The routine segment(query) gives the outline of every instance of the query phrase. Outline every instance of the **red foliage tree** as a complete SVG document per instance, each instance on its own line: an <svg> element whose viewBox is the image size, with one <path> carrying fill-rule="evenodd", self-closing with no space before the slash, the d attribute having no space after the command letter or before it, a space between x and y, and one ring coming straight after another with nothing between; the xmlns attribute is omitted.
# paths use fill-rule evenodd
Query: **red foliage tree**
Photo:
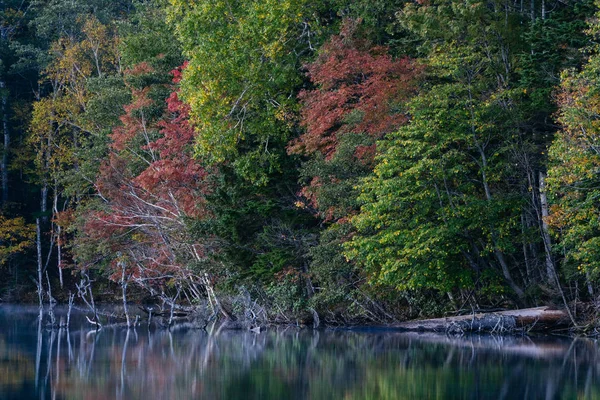
<svg viewBox="0 0 600 400"><path fill-rule="evenodd" d="M354 210L354 202L336 201L335 197L357 197L348 192L353 185L350 181L371 170L371 166L376 149L376 141L408 121L407 115L402 111L402 106L415 91L417 79L423 69L408 58L394 59L383 46L373 46L359 37L360 20L348 20L343 24L340 34L332 37L321 49L318 58L306 67L311 81L315 85L314 89L300 92L299 97L302 103L301 124L306 131L288 145L288 153L307 155L311 161L321 163L319 168L305 169L306 183L300 193L327 222L345 217ZM346 154L340 156L339 151L345 136L350 134L366 136L368 140L356 144L350 157ZM319 171L319 175L310 175L310 171Z"/></svg>
<svg viewBox="0 0 600 400"><path fill-rule="evenodd" d="M85 216L84 235L82 240L88 243L103 243L105 248L104 257L109 253L113 273L110 278L116 281L123 279L123 269L127 264L127 277L153 291L166 284L194 284L190 264L202 261L214 247L209 237L199 243L190 233L187 222L191 219L201 219L206 216L205 197L211 191L207 182L208 171L191 155L195 132L188 122L189 108L179 98L176 91L167 99L164 117L159 120L152 120L145 111L154 103L150 98L151 86L139 89L131 87L133 100L125 109L125 114L121 118L122 126L113 130L111 150L107 161L101 166L95 187L102 202L99 208ZM133 75L152 73L151 66L140 65L127 73ZM181 68L173 72L175 84L180 78Z"/></svg>
<svg viewBox="0 0 600 400"><path fill-rule="evenodd" d="M347 20L343 25L340 34L332 37L322 48L316 61L306 67L312 83L316 84L316 89L300 92L300 99L303 105L301 116L305 133L291 143L288 152L308 155L319 152L329 158L335 153L340 137L347 133L365 133L379 139L385 134L394 130L407 121L407 117L398 107L414 92L416 78L421 70L410 58L394 59L388 54L388 48L381 46L371 46L357 37L357 29L360 21ZM363 148L356 153L361 158L373 152L365 152ZM358 116L350 122L352 113Z"/></svg>

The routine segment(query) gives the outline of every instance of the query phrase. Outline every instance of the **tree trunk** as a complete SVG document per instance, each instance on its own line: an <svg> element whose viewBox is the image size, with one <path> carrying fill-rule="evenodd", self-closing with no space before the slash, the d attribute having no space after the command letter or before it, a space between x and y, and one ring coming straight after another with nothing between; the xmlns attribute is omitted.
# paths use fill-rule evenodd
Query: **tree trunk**
<svg viewBox="0 0 600 400"><path fill-rule="evenodd" d="M41 192L40 206L40 210L42 214L42 220L45 224L48 220L48 218L45 213L47 212L48 206L47 207L48 199L48 184L44 182Z"/></svg>
<svg viewBox="0 0 600 400"><path fill-rule="evenodd" d="M0 93L2 97L1 102L2 124L4 137L3 138L3 150L2 161L0 166L2 183L2 205L6 205L8 201L8 155L10 147L10 133L9 129L8 106L9 92L3 79L0 83Z"/></svg>
<svg viewBox="0 0 600 400"><path fill-rule="evenodd" d="M539 183L540 199L542 216L541 220L544 245L546 256L546 262L548 282L552 284L558 290L560 294L567 312L574 326L577 326L574 316L569 307L568 302L559 280L552 255L551 240L547 222L547 218L549 215L546 191L545 174L541 170L539 173Z"/></svg>
<svg viewBox="0 0 600 400"><path fill-rule="evenodd" d="M546 270L547 282L551 285L555 287L557 286L556 279L556 270L554 261L552 255L552 245L547 222L547 218L549 215L549 211L546 191L545 174L540 171L539 174L539 188L541 208L541 224L543 243L544 243L545 255Z"/></svg>
<svg viewBox="0 0 600 400"><path fill-rule="evenodd" d="M546 7L545 0L541 0L541 16L542 20L545 20L546 18Z"/></svg>
<svg viewBox="0 0 600 400"><path fill-rule="evenodd" d="M56 302L52 295L51 288L51 284L47 270L45 272L48 288L47 292L49 300L49 309L48 309L51 325L54 328L56 325L56 320L54 312L54 306Z"/></svg>
<svg viewBox="0 0 600 400"><path fill-rule="evenodd" d="M57 252L57 266L59 275L59 279L61 290L63 287L63 282L62 259L62 252L61 237L62 229L60 225L54 224L54 221L53 224L55 226L56 230L55 234L56 238ZM58 213L58 196L57 185L56 183L54 189L53 213L54 218Z"/></svg>
<svg viewBox="0 0 600 400"><path fill-rule="evenodd" d="M38 274L37 286L39 302L40 307L43 307L43 289L42 272L43 274L42 267L42 254L41 237L40 220L38 217L36 220L36 237L37 259L37 276Z"/></svg>
<svg viewBox="0 0 600 400"><path fill-rule="evenodd" d="M224 308L216 294L212 285L210 277L208 273L204 273L204 276L202 277L203 283L207 292L207 295L211 304L214 304L215 311L220 313L227 319L231 320L235 320L235 316L228 310Z"/></svg>
<svg viewBox="0 0 600 400"><path fill-rule="evenodd" d="M307 296L308 298L312 298L314 296L315 292L314 287L312 283L312 281L308 273L308 267L305 262L304 264L303 262L302 271L304 277Z"/></svg>
<svg viewBox="0 0 600 400"><path fill-rule="evenodd" d="M517 295L520 299L524 299L525 295L524 291L515 283L512 277L507 263L502 252L498 249L494 239L494 244L495 248L494 253L499 263L500 263L503 275L509 285Z"/></svg>
<svg viewBox="0 0 600 400"><path fill-rule="evenodd" d="M123 261L119 262L122 272L121 282L122 290L122 296L124 311L126 318L127 327L130 328L131 326L130 315L129 317L128 306L126 296L127 285L126 270L126 265Z"/></svg>
<svg viewBox="0 0 600 400"><path fill-rule="evenodd" d="M569 324L569 315L563 310L553 309L546 307L533 308L498 312L494 313L483 313L415 321L408 321L393 325L393 327L404 330L414 331L469 332L481 331L503 333L522 329L531 330L543 330L561 327L565 326Z"/></svg>
<svg viewBox="0 0 600 400"><path fill-rule="evenodd" d="M588 291L588 295L589 294L591 298L594 298L594 292L591 278L590 274L588 270L585 271L586 279L586 283Z"/></svg>

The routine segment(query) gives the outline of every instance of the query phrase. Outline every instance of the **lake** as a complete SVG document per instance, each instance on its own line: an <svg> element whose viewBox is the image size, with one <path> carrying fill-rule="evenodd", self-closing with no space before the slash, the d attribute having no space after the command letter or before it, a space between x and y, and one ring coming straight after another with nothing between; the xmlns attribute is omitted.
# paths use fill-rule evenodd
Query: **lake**
<svg viewBox="0 0 600 400"><path fill-rule="evenodd" d="M206 331L194 329L149 330L143 324L135 329L113 328L93 329L80 312L73 315L70 329L46 329L47 315L40 324L37 307L0 306L0 399L294 399L588 399L600 399L600 353L597 340L554 337L512 337L482 336L448 337L444 335L393 332L388 330L302 330L294 328L279 328L260 333L221 330L210 325ZM58 309L57 318L65 311Z"/></svg>

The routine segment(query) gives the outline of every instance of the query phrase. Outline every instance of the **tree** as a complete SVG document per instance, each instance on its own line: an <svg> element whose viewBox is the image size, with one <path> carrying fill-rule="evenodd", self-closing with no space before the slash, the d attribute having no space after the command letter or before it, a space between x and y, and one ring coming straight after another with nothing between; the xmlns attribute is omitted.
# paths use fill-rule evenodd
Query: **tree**
<svg viewBox="0 0 600 400"><path fill-rule="evenodd" d="M514 268L518 255L512 238L518 237L522 201L515 189L515 170L511 150L517 130L511 117L514 110L512 95L516 54L509 50L518 45L519 16L501 10L509 4L490 4L476 1L463 3L441 1L419 5L406 5L399 20L421 43L420 49L429 61L426 83L419 94L409 104L410 124L389 135L379 143L381 154L377 159L374 176L366 178L360 186L363 206L352 222L359 232L347 246L349 257L365 267L372 274L374 282L391 284L400 289L435 288L443 292L474 287L499 291L500 277L523 301L525 294L516 277L524 272Z"/></svg>
<svg viewBox="0 0 600 400"><path fill-rule="evenodd" d="M62 37L52 44L53 60L45 70L45 76L53 91L46 97L40 98L34 103L30 128L29 143L35 150L37 174L41 188L40 211L46 221L51 214L53 222L57 213L65 210L69 202L68 197L84 195L90 187L80 174L72 174L82 165L86 165L86 161L82 159L80 151L100 129L85 116L92 94L88 86L93 79L103 79L105 75L117 73L119 68L118 54L115 33L108 27L102 24L94 17L89 17L83 24L80 34L76 37ZM61 287L63 283L62 270L62 227L51 222L51 248L57 243L58 258L57 262ZM49 209L48 198L52 194L52 207ZM78 184L70 185L75 180Z"/></svg>
<svg viewBox="0 0 600 400"><path fill-rule="evenodd" d="M129 82L133 100L125 109L126 113L121 117L121 125L115 128L111 136L111 151L107 160L102 165L95 185L99 201L89 203L79 218L83 219L74 256L82 269L105 267L111 279L126 285L130 280L149 290L152 294L165 296L169 287L176 287L178 296L181 289L190 290L193 297L199 297L197 284L207 285L206 271L200 267L216 249L212 237L205 237L202 242L193 240L188 227L188 219L200 219L206 216L205 198L210 189L206 182L207 172L198 161L191 159L194 131L188 122L189 108L180 101L175 91L167 100L166 109L160 118L152 114L154 103L150 98L151 87L137 87ZM126 80L136 82L143 76L155 72L146 62L126 71ZM175 82L179 81L181 73L179 69L175 73Z"/></svg>
<svg viewBox="0 0 600 400"><path fill-rule="evenodd" d="M600 71L600 58L598 54L598 46L595 41L588 59L581 71L567 70L562 74L560 90L557 96L557 101L559 108L558 119L561 124L561 129L556 135L550 149L550 167L548 171L548 186L552 199L551 213L546 220L552 228L559 242L557 247L564 257L564 269L567 276L573 276L576 280L578 274L584 274L587 278L589 296L595 294L590 279L597 280L600 264L600 227L597 216L600 210L598 183L598 171L600 167L600 128L598 124L598 115L600 115L600 93L598 89L598 71ZM595 19L590 24L588 33L592 39L597 38L599 26Z"/></svg>
<svg viewBox="0 0 600 400"><path fill-rule="evenodd" d="M33 245L33 243L35 236L35 228L32 224L27 224L23 217L10 218L0 215L0 266L5 266L12 256L23 252Z"/></svg>
<svg viewBox="0 0 600 400"><path fill-rule="evenodd" d="M361 21L346 20L342 26L340 34L332 37L323 45L316 60L307 66L308 75L316 88L301 92L301 124L306 131L289 143L288 151L309 157L300 170L302 186L301 194L306 198L299 206L313 210L329 227L321 233L319 245L312 248L310 252L312 259L310 270L320 284L320 298L328 299L340 297L347 300L349 290L356 288L356 282L362 282L359 271L343 257L341 244L352 235L348 220L358 209L356 186L361 178L369 174L372 170L377 141L408 121L403 105L416 89L416 78L422 70L409 58L394 59L389 55L386 47L374 46L367 40L361 38Z"/></svg>
<svg viewBox="0 0 600 400"><path fill-rule="evenodd" d="M307 1L201 1L188 2L171 1L170 17L189 63L181 83L181 96L190 106L191 120L197 131L195 153L208 165L218 168L215 190L209 197L209 205L213 217L209 223L198 225L198 235L215 232L225 245L219 259L227 268L230 286L242 282L251 284L273 282L282 270L291 270L302 277L304 295L311 296L313 289L307 274L307 249L314 241L314 234L310 230L313 220L308 213L299 211L294 205L297 200L297 159L286 154L286 145L297 129L297 94L304 81L300 69L303 59L311 56L320 39L321 26L320 13L325 8L321 2L315 4Z"/></svg>
<svg viewBox="0 0 600 400"><path fill-rule="evenodd" d="M1 197L2 206L6 207L9 200L9 157L11 149L11 96L19 83L20 79L15 76L14 66L19 60L14 47L13 42L23 38L18 36L27 36L26 31L26 26L29 18L27 14L30 7L30 3L25 1L9 1L3 3L0 12L0 117L2 121L3 142L1 163L0 161Z"/></svg>
<svg viewBox="0 0 600 400"><path fill-rule="evenodd" d="M197 138L196 153L210 163L230 161L237 174L251 182L264 185L269 181L269 175L281 170L284 156L283 151L290 135L296 103L294 95L302 81L299 71L301 54L308 55L314 39L316 24L314 10L307 1L282 1L262 0L241 2L223 1L212 2L202 1L185 2L173 1L170 14L189 64L182 81L182 97L190 104L192 121L201 134Z"/></svg>
<svg viewBox="0 0 600 400"><path fill-rule="evenodd" d="M288 148L289 152L313 157L315 165L306 167L315 170L325 167L335 158L341 156L340 148L343 141L365 142L355 147L347 162L359 165L348 167L348 173L354 169L369 169L375 150L374 142L407 121L406 115L402 111L402 105L415 89L414 81L419 69L407 58L394 60L388 55L386 47L374 46L358 38L357 27L361 22L346 20L339 35L334 36L321 48L318 59L307 66L308 74L317 89L300 92L300 98L302 103L301 122L306 131L291 142ZM339 173L311 175L305 172L309 180L319 181L314 187L305 186L304 191L314 201L312 205L326 214L327 207L319 207L316 191L323 190L339 181L351 186L354 180ZM347 215L350 210L341 210L340 216ZM338 200L353 196L335 196ZM355 139L346 139L345 136L355 136Z"/></svg>

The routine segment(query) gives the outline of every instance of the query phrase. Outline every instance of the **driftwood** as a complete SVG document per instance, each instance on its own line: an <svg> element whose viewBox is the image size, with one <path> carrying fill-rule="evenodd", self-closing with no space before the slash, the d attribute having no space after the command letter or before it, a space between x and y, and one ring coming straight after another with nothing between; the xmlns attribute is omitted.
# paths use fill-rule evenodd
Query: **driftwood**
<svg viewBox="0 0 600 400"><path fill-rule="evenodd" d="M568 326L570 321L567 313L563 310L546 307L524 309L489 313L484 313L414 321L408 321L392 325L392 327L400 330L415 331L447 332L451 333L476 332L508 333L519 331L543 331Z"/></svg>
<svg viewBox="0 0 600 400"><path fill-rule="evenodd" d="M145 313L154 316L170 317L171 315L175 317L186 317L190 316L193 312L192 311L184 310L171 311L171 309L164 311L157 309L150 308L145 306L138 306L139 309Z"/></svg>

